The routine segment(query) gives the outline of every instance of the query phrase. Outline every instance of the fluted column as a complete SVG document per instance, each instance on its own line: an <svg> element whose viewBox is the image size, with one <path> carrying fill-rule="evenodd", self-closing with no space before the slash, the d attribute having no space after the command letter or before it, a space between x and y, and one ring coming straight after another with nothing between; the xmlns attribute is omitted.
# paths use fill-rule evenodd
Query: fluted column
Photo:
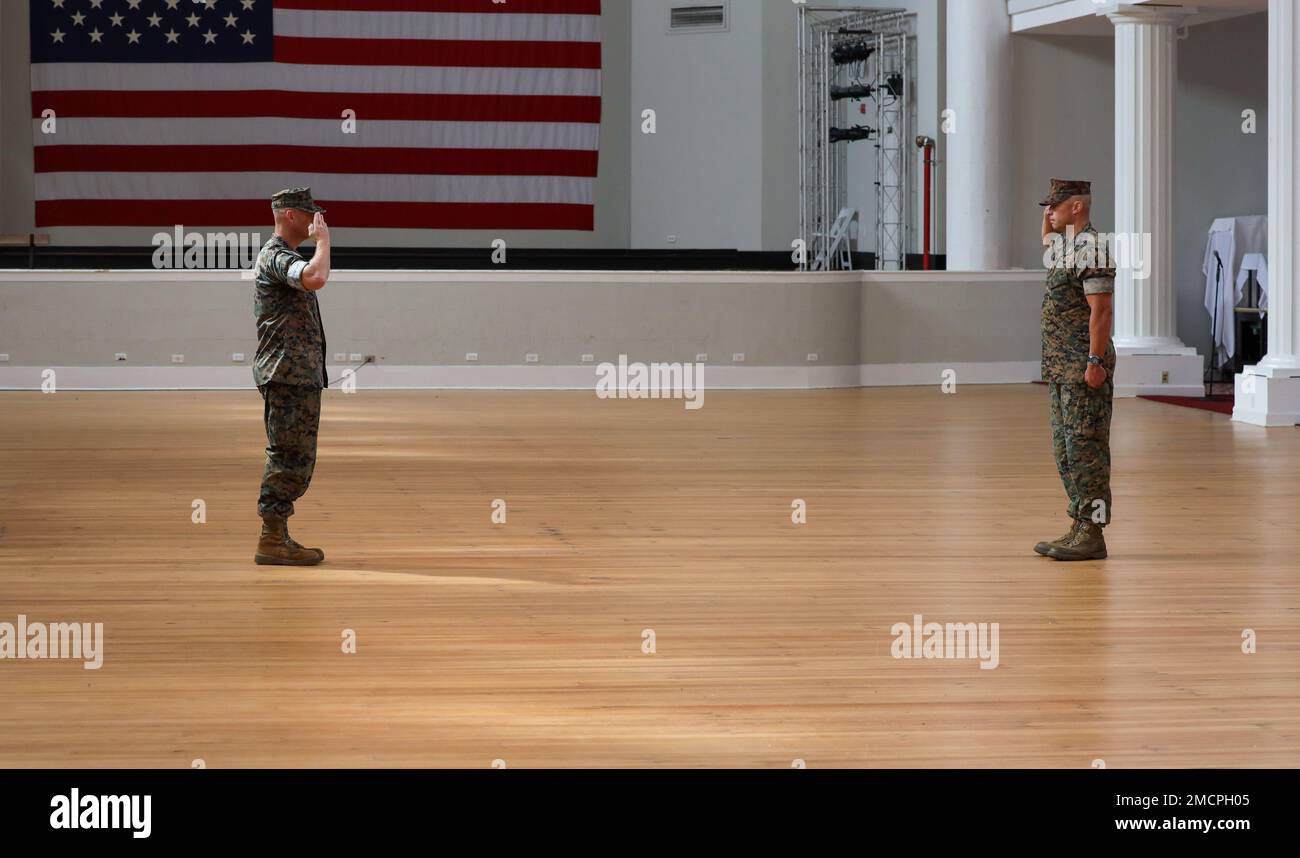
<svg viewBox="0 0 1300 858"><path fill-rule="evenodd" d="M1187 7L1116 4L1103 11L1115 27L1115 233L1141 254L1119 254L1115 287L1115 346L1120 359L1116 374L1116 393L1122 396L1155 393L1202 395L1202 362L1195 349L1185 345L1176 333L1173 242L1174 234L1173 181L1175 128L1174 105L1177 80L1177 30L1194 10Z"/></svg>
<svg viewBox="0 0 1300 858"><path fill-rule="evenodd" d="M1300 422L1300 256L1296 246L1300 238L1300 196L1297 192L1297 169L1300 165L1300 68L1295 55L1300 48L1300 16L1294 0L1270 0L1268 47L1269 90L1268 135L1269 190L1268 263L1269 268L1268 353L1258 365L1250 366L1236 380L1236 397L1233 420L1265 426L1293 426Z"/></svg>

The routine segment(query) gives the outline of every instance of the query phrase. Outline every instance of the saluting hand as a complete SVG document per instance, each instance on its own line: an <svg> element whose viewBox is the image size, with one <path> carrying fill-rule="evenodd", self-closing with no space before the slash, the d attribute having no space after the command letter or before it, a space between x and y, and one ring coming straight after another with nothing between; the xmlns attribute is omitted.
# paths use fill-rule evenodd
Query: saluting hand
<svg viewBox="0 0 1300 858"><path fill-rule="evenodd" d="M329 228L322 214L318 212L316 212L313 221L309 226L308 230L309 236L313 238L318 242L328 242L330 238Z"/></svg>

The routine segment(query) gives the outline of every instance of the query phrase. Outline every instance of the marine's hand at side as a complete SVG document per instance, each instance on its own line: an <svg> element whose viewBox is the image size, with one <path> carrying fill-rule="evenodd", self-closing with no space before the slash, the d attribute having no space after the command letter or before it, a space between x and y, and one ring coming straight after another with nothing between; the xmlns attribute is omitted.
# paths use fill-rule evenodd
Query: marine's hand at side
<svg viewBox="0 0 1300 858"><path fill-rule="evenodd" d="M1108 375L1104 367L1094 364L1089 364L1085 373L1085 380L1089 387L1093 389L1099 388L1106 382Z"/></svg>

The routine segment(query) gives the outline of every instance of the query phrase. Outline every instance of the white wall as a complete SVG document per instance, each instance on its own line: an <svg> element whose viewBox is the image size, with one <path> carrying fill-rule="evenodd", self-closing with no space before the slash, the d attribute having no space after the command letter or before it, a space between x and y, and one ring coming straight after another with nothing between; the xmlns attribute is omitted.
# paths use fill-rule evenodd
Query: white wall
<svg viewBox="0 0 1300 858"><path fill-rule="evenodd" d="M622 353L632 361L694 362L699 354L709 355L707 384L802 387L940 383L943 368L956 368L967 383L1033 381L1038 371L1037 275L990 273L959 280L942 273L820 272L336 272L320 298L333 379L340 378L335 353L376 354L378 367L366 367L365 386L385 376L396 386L589 386L594 367L582 364L583 354L614 363ZM0 388L37 389L43 368L59 368L59 386L252 386L248 360L257 348L249 279L233 271L0 271L0 348L11 360L0 367ZM247 357L243 365L231 365L236 351ZM172 366L174 353L186 356L183 366ZM464 360L467 352L478 353L477 364Z"/></svg>
<svg viewBox="0 0 1300 858"><path fill-rule="evenodd" d="M1044 268L1041 235L1042 208L1037 203L1045 197L1052 177L1092 181L1094 226L1104 231L1114 228L1114 43L1112 38L1081 36L1043 36L1017 33L1014 37L1016 72L1014 127L1007 130L1005 144L1016 149L1014 244L1018 265L1032 269Z"/></svg>
<svg viewBox="0 0 1300 858"><path fill-rule="evenodd" d="M777 109L764 103L763 5L753 0L729 0L730 26L725 32L669 32L669 13L674 0L635 0L632 6L632 44L630 121L634 128L631 145L631 243L636 248L714 248L761 249L763 237L764 109ZM655 110L658 130L653 135L640 132L644 110Z"/></svg>
<svg viewBox="0 0 1300 858"><path fill-rule="evenodd" d="M797 42L797 17L790 3L763 3L762 82L763 121L762 136L762 248L769 251L789 248L798 235L799 214L797 156L799 131L797 117L798 80L797 51L792 48Z"/></svg>

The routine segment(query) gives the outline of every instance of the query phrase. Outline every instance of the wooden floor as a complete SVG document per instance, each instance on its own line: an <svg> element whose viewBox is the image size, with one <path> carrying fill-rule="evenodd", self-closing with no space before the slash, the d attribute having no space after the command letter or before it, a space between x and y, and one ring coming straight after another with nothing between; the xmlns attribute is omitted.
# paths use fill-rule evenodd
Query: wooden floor
<svg viewBox="0 0 1300 858"><path fill-rule="evenodd" d="M1259 430L1214 414L1138 400L1118 401L1113 434L1115 507L1108 562L1065 565L1031 553L1034 542L1065 530L1064 497L1051 459L1045 387L930 389L708 393L701 412L667 401L600 401L587 392L328 393L316 479L291 525L299 541L326 549L327 564L303 571L254 566L255 502L262 461L261 399L251 392L0 394L0 621L105 623L104 667L89 672L77 661L0 660L0 766L255 766L552 767L630 766L893 767L899 766L1192 767L1300 765L1300 430ZM895 660L889 628L918 614L930 622L999 622L1000 667L982 671L975 660ZM807 501L807 524L791 523L792 500ZM1243 629L1258 633L1258 653L1241 653ZM507 501L507 524L491 524L492 502ZM190 523L193 500L205 500L207 524ZM341 653L343 630L356 631L358 653ZM656 652L643 654L643 630L654 630Z"/></svg>

